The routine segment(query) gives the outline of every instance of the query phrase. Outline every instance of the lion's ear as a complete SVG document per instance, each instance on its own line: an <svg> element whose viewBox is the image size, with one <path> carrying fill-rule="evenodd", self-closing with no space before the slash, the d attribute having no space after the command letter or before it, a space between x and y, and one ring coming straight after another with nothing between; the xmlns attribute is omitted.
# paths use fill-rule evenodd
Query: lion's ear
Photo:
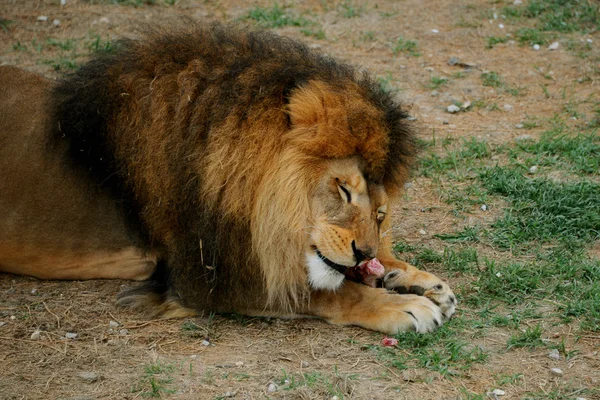
<svg viewBox="0 0 600 400"><path fill-rule="evenodd" d="M305 85L298 88L290 92L287 108L291 123L293 127L309 128L324 122L326 118L325 107L325 84L318 82L312 81Z"/></svg>

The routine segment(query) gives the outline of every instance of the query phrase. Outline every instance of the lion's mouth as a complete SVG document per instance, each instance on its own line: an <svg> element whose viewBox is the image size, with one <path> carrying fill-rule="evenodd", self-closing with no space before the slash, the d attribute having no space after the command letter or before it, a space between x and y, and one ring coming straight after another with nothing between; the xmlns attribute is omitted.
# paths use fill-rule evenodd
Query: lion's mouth
<svg viewBox="0 0 600 400"><path fill-rule="evenodd" d="M326 265L335 270L343 275L347 275L346 274L351 267L350 267L336 263L331 260L327 258L320 252L318 248L314 247L314 251L321 261L323 261Z"/></svg>

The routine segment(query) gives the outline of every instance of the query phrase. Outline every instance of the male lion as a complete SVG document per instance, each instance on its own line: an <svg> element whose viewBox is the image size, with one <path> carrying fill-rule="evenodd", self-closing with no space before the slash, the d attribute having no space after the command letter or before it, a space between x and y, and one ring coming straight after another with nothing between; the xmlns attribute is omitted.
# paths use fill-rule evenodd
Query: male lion
<svg viewBox="0 0 600 400"><path fill-rule="evenodd" d="M337 324L353 324L390 334L410 330L429 332L453 314L457 300L448 286L438 278L393 258L390 243L390 198L396 195L406 179L414 148L408 117L368 74L314 52L298 42L265 32L215 24L208 26L187 22L177 29L163 28L142 35L142 39L121 41L115 52L98 54L80 70L58 83L13 67L0 68L0 271L29 275L44 279L82 279L115 278L149 280L140 287L120 295L120 303L137 307L155 316L179 317L207 310L271 316L315 316ZM382 262L387 273L378 288L345 279L344 273L374 256Z"/></svg>

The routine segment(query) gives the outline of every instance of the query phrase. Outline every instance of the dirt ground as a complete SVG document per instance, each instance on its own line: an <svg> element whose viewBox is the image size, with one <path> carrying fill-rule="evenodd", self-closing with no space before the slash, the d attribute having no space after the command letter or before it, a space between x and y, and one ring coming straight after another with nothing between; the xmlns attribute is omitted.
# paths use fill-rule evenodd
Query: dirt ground
<svg viewBox="0 0 600 400"><path fill-rule="evenodd" d="M596 333L577 335L578 356L552 363L547 349L505 351L510 331L500 328L488 329L483 337L466 330L461 334L474 345L486 349L490 358L456 374L441 374L427 369L403 370L393 367L377 348L383 335L353 327L332 326L320 321L251 319L238 316L210 316L187 321L150 321L115 305L115 294L134 283L121 281L47 282L25 277L0 274L0 399L131 399L156 396L178 399L234 398L239 399L286 398L317 399L475 399L500 386L506 394L489 398L516 399L528 397L527 393L545 393L548 398L589 398L578 391L600 387L600 336ZM396 89L420 128L420 137L485 138L493 146L513 141L524 132L517 127L532 116L549 117L564 110L566 101L582 102L598 93L600 32L569 36L575 47L588 43L590 57L582 58L564 45L551 52L545 43L539 50L508 41L486 49L486 37L504 37L507 30L498 10L513 1L381 0L374 2L345 2L308 0L278 3L288 13L316 21L322 37L300 32L305 28L294 26L275 28L278 33L303 40L326 53L364 67ZM272 1L192 0L143 2L138 7L109 1L53 0L0 0L0 18L6 21L0 30L0 63L16 65L55 78L84 62L91 47L105 46L120 36L131 35L137 23L157 24L167 19L187 17L226 21L242 18L256 7L272 8ZM498 214L474 209L468 221L454 216L439 194L439 186L453 186L452 182L434 182L426 177L415 177L395 215L394 237L412 244L443 246L432 235L455 231L468 222L490 223ZM481 73L493 70L510 86L530 88L521 96L512 96L481 84ZM549 338L572 343L576 335L568 324L548 328ZM445 110L450 104L479 101L494 105L452 115ZM417 41L419 56L403 50L393 52L399 37ZM451 86L431 86L434 77L454 77ZM460 278L437 271L453 285L461 285ZM562 368L563 376L549 374L549 366ZM535 128L526 132L535 137L543 129ZM38 341L30 338L36 329L41 332ZM498 379L520 374L518 381ZM451 57L458 58L459 64L448 65ZM466 314L459 306L457 320ZM68 332L78 335L72 339L64 338ZM491 252L501 263L502 255ZM551 397L558 388L561 394Z"/></svg>

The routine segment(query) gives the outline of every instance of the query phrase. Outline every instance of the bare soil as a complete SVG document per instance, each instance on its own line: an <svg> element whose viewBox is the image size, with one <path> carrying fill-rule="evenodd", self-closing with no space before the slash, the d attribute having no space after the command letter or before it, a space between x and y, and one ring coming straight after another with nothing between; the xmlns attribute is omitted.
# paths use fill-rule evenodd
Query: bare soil
<svg viewBox="0 0 600 400"><path fill-rule="evenodd" d="M600 387L600 335L575 335L568 326L547 327L551 339L571 346L576 336L578 354L568 360L550 361L547 349L505 351L510 331L491 327L483 337L465 330L464 337L490 354L488 361L456 374L443 375L423 369L403 371L387 365L373 345L379 345L383 335L353 327L341 327L314 320L253 319L236 316L208 316L191 321L149 321L115 305L115 295L132 282L118 281L52 282L0 274L0 399L133 399L151 396L184 399L234 398L239 399L278 398L324 399L333 397L363 399L457 399L485 393L498 387L499 377L523 374L518 383L503 383L504 399L526 398L526 393L551 393L559 388L566 398L578 398L578 389ZM544 128L543 124L527 132L515 127L532 116L542 121L563 110L567 101L581 103L598 92L600 33L569 37L577 43L593 38L591 57L582 58L562 44L556 52L507 42L486 50L484 38L507 33L492 16L495 10L513 2L474 0L462 2L446 0L381 0L374 2L305 1L280 3L286 10L318 22L325 35L324 41L303 35L298 27L289 26L276 29L280 34L304 40L330 55L360 65L389 81L417 121L421 138L486 138L493 146L508 143L524 133L536 137ZM61 6L58 0L0 0L0 18L11 21L0 30L0 63L15 65L56 78L65 70L55 70L51 61L72 56L72 51L55 46L35 47L51 38L61 42L75 38L80 54L72 57L79 63L86 61L85 45L98 36L104 41L132 34L137 23L158 24L165 20L186 17L225 21L239 19L255 6L272 7L271 1L180 0L171 5L124 6L107 1L68 0ZM442 248L434 234L452 232L473 221L488 225L500 211L485 212L474 206L468 221L454 216L439 194L439 185L452 186L453 182L437 182L421 177L415 178L394 215L394 236L407 242ZM510 87L526 89L517 97L480 83L483 71L496 71ZM445 112L449 104L478 100L497 105L454 114ZM391 51L399 37L417 41L420 57ZM432 90L431 77L453 77L448 85ZM358 8L358 17L345 18L343 4ZM79 376L81 372L94 372L98 379L92 382ZM293 382L304 374L316 378L314 383ZM561 378L550 374L549 367L560 367L565 373ZM473 68L447 63L452 56ZM501 263L504 254L487 251ZM42 332L39 340L30 339L36 329ZM451 285L460 284L459 278L449 277ZM270 383L277 385L276 392L267 392ZM67 332L78 334L75 339L65 339Z"/></svg>

